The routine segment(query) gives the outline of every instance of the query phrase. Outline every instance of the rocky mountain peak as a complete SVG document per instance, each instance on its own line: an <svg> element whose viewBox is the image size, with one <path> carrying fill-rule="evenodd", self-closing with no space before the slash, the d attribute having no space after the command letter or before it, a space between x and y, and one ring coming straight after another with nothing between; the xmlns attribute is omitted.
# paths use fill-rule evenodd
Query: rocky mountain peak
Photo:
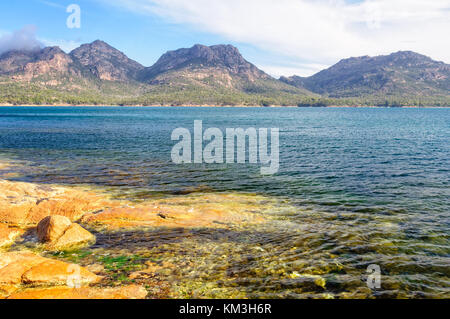
<svg viewBox="0 0 450 319"><path fill-rule="evenodd" d="M70 65L73 61L67 54L58 47L48 47L36 50L14 51L7 52L0 56L0 75L16 74L15 79L21 79L30 80L33 78L49 73L60 73L68 71Z"/></svg>
<svg viewBox="0 0 450 319"><path fill-rule="evenodd" d="M138 72L144 68L143 66L135 61L128 58L125 54L99 39L91 43L82 45L70 53L71 57L85 67L96 76L101 79L111 81L124 81L136 79Z"/></svg>
<svg viewBox="0 0 450 319"><path fill-rule="evenodd" d="M251 79L258 78L269 78L269 76L252 64L245 60L237 48L231 45L220 45L208 46L197 44L190 48L185 48L167 52L151 67L146 69L143 78L149 79L163 73L171 71L184 69L193 72L200 70L213 69L234 75L244 76Z"/></svg>
<svg viewBox="0 0 450 319"><path fill-rule="evenodd" d="M54 47L46 47L39 51L38 57L37 58L42 60L43 59L51 59L58 55L66 56L67 55L61 48L57 46L52 46Z"/></svg>

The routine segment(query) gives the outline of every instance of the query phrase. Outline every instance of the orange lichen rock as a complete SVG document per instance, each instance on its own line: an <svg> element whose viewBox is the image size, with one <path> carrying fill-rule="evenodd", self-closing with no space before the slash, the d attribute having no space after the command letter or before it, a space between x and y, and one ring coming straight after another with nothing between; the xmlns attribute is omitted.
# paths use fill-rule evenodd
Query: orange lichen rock
<svg viewBox="0 0 450 319"><path fill-rule="evenodd" d="M35 226L43 219L49 216L57 216L67 217L71 222L76 221L111 230L123 228L152 227L205 227L222 228L230 224L258 223L265 220L259 213L262 207L261 202L268 200L260 196L240 194L201 194L181 196L159 200L151 200L138 204L127 201L111 200L104 194L73 188L4 181L0 179L0 223L23 227Z"/></svg>
<svg viewBox="0 0 450 319"><path fill-rule="evenodd" d="M0 298L21 299L142 299L147 296L147 292L144 287L136 285L109 288L99 287L89 287L88 284L97 283L102 277L98 276L86 269L77 265L42 257L33 253L26 251L20 252L9 252L0 254Z"/></svg>
<svg viewBox="0 0 450 319"><path fill-rule="evenodd" d="M24 232L24 230L16 228L9 227L5 225L1 224L0 225L0 248L7 246L8 246L14 243L15 239L22 235Z"/></svg>
<svg viewBox="0 0 450 319"><path fill-rule="evenodd" d="M23 227L32 226L36 226L39 221L50 215L58 215L68 217L71 221L75 221L79 219L86 213L98 210L113 204L104 197L92 192L79 190L72 188L54 186L40 185L29 183L13 182L0 180L0 223Z"/></svg>
<svg viewBox="0 0 450 319"><path fill-rule="evenodd" d="M207 194L201 195L186 196L182 198L175 198L153 201L134 206L126 206L107 209L100 213L96 214L88 214L84 215L81 221L92 226L104 227L109 230L115 230L127 228L150 227L183 227L190 228L199 227L222 228L232 224L258 223L264 221L262 216L255 213L257 204L253 197L244 195L218 194Z"/></svg>
<svg viewBox="0 0 450 319"><path fill-rule="evenodd" d="M0 254L0 285L15 285L22 284L45 285L58 285L65 284L73 278L77 284L87 284L97 282L102 278L77 265L67 263L60 261L42 257L33 253L26 251L19 252L8 252Z"/></svg>
<svg viewBox="0 0 450 319"><path fill-rule="evenodd" d="M106 288L89 287L75 288L63 287L43 288L27 289L13 294L8 297L8 299L144 299L148 293L144 287L137 285L131 285L122 287Z"/></svg>

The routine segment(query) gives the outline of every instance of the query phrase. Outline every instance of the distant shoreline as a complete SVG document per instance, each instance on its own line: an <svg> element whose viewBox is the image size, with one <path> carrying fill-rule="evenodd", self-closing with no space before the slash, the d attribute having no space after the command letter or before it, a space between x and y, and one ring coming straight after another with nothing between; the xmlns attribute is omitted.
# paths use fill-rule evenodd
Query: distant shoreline
<svg viewBox="0 0 450 319"><path fill-rule="evenodd" d="M178 107L206 107L229 108L450 108L445 106L380 106L356 105L340 105L318 106L290 106L272 105L268 106L254 105L158 105L160 104L154 105L87 105L55 104L52 105L48 104L37 105L29 104L20 105L6 104L0 104L0 107L122 107L126 108L133 107L159 107L163 108Z"/></svg>

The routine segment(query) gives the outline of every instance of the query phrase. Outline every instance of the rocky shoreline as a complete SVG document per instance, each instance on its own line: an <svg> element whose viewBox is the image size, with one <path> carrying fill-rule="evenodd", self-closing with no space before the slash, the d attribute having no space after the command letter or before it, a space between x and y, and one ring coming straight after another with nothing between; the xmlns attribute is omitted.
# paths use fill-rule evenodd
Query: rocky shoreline
<svg viewBox="0 0 450 319"><path fill-rule="evenodd" d="M185 204L190 200L183 196L171 199L152 200L141 203L111 199L105 194L75 188L0 180L0 298L21 299L118 299L166 298L163 287L154 287L161 284L155 278L158 270L168 267L174 267L163 260L158 263L150 262L143 263L135 267L131 263L133 256L117 257L104 257L105 266L94 263L81 265L58 258L83 249L81 254L90 255L91 246L96 242L96 234L103 237L114 236L114 232L140 231L144 235L149 232L154 232L162 228L173 229L206 228L210 229L225 228L229 225L252 223L263 223L264 219L253 211L251 206L233 207L237 195L229 194L206 194L196 197L194 206ZM119 264L128 270L126 280L115 280L114 267L107 268L111 259L114 266ZM155 289L161 292L155 294Z"/></svg>

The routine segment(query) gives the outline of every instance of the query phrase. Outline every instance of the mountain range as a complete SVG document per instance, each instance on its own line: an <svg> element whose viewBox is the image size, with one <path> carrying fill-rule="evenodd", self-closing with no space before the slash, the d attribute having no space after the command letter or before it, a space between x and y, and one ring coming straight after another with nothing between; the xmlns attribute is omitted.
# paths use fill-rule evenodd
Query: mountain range
<svg viewBox="0 0 450 319"><path fill-rule="evenodd" d="M32 51L10 51L0 55L0 104L26 105L31 104L118 105L277 105L323 106L330 105L375 105L392 106L413 105L450 106L450 65L410 51L402 51L384 56L351 58L342 60L333 66L310 77L291 76L275 79L246 60L234 46L228 45L205 46L197 44L192 47L166 52L153 66L145 67L103 41L98 40L88 44L84 44L68 54L57 47L48 47Z"/></svg>

